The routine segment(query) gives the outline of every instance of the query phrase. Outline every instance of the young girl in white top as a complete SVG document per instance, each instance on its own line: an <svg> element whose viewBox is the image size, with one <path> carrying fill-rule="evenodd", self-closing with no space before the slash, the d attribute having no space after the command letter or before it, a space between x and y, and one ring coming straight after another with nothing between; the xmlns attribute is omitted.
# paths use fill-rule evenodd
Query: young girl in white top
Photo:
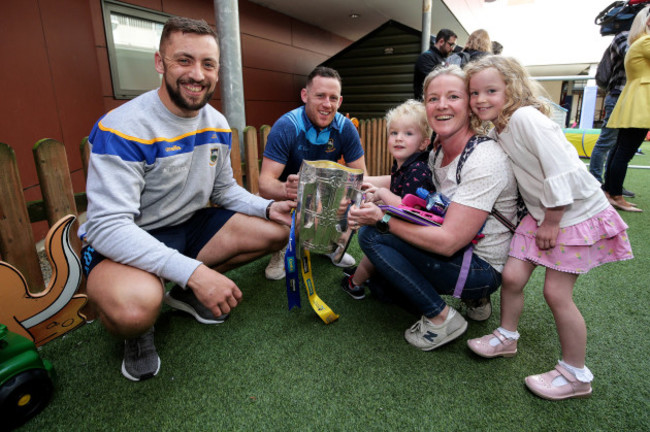
<svg viewBox="0 0 650 432"><path fill-rule="evenodd" d="M474 121L490 122L495 126L489 133L509 156L522 197L529 212L520 223L512 240L509 257L503 271L501 298L501 326L491 334L467 341L471 350L484 357L510 357L516 354L519 335L517 328L524 302L523 290L535 267L539 265L546 267L544 297L554 316L561 345L562 358L553 371L527 377L524 382L532 392L543 398L554 400L591 396L593 375L585 365L586 327L583 317L573 301L573 288L578 276L603 263L631 259L632 254L625 223L611 206L597 182L579 159L577 151L566 139L560 127L547 117L549 109L543 101L533 95L533 84L526 71L515 59L499 56L487 56L468 65L466 72Z"/></svg>

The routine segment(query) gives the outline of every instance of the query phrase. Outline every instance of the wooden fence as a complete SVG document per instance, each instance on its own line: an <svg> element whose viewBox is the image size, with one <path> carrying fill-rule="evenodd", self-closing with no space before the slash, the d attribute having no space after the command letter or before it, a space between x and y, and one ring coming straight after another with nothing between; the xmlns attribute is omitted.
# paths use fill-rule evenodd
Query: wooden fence
<svg viewBox="0 0 650 432"><path fill-rule="evenodd" d="M17 268L25 277L30 288L37 293L45 287L30 223L46 220L50 227L66 214L78 215L86 210L86 200L85 193L74 194L64 145L56 140L44 139L36 143L33 150L43 200L26 203L24 197L14 152L9 145L0 143L0 171L6 179L0 182L0 257ZM243 132L244 161L240 149L239 134L233 129L231 161L236 182L257 195L259 179L260 160L271 126L262 126L259 132L253 127L246 127ZM359 125L359 131L366 156L366 162L369 175L389 174L392 160L387 148L385 119L362 120ZM82 167L86 175L89 153L86 137L81 142ZM76 235L71 239L74 249L79 253L81 245ZM76 234L76 222L71 231Z"/></svg>

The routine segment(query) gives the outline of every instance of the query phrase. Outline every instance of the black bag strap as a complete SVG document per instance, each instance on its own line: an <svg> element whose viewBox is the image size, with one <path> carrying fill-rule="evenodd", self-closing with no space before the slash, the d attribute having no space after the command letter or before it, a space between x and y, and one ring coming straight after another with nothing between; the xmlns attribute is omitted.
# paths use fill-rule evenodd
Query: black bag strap
<svg viewBox="0 0 650 432"><path fill-rule="evenodd" d="M616 17L623 9L622 7L628 3L627 0L617 0L612 3L600 12L596 17L594 21L595 24L600 26L616 18ZM609 16L607 15L616 8L621 8L613 14Z"/></svg>

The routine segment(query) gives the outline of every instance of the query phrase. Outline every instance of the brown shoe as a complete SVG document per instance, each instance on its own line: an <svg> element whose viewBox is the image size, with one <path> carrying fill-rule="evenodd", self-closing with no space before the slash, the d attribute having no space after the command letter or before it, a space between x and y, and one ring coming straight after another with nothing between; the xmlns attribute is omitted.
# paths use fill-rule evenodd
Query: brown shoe
<svg viewBox="0 0 650 432"><path fill-rule="evenodd" d="M626 201L622 195L616 196L609 196L608 199L611 205L616 209L624 211L633 212L643 212L643 210L637 207L633 204Z"/></svg>

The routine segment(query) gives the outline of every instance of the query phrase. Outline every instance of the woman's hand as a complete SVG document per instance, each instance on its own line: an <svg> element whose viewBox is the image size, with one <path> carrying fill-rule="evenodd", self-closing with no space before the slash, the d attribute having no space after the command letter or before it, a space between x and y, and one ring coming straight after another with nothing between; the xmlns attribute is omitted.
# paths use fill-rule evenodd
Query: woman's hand
<svg viewBox="0 0 650 432"><path fill-rule="evenodd" d="M373 225L383 218L384 213L378 206L373 203L363 203L361 207L351 206L348 215L348 224L353 229L357 229L362 226L369 225Z"/></svg>

